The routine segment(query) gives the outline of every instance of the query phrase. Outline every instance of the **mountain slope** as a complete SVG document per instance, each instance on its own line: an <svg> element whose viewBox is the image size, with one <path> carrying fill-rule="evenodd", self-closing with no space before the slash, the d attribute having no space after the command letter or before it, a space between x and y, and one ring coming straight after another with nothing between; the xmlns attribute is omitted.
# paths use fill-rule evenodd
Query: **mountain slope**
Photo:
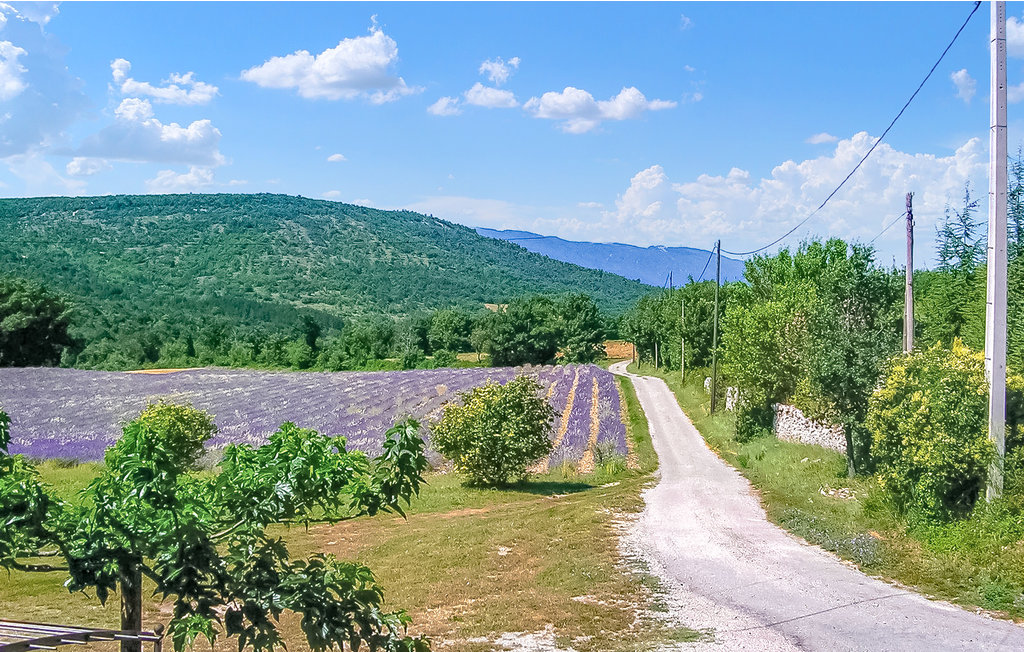
<svg viewBox="0 0 1024 652"><path fill-rule="evenodd" d="M529 250L549 257L553 259L608 272L656 286L666 285L670 271L675 284L684 284L690 275L698 279L711 253L705 250L685 247L650 247L644 248L628 244L579 242L565 240L554 236L543 236L523 231L476 228L477 232L484 236L513 242ZM722 281L742 280L744 268L743 261L722 257ZM713 260L708 266L704 278L714 278L715 269Z"/></svg>
<svg viewBox="0 0 1024 652"><path fill-rule="evenodd" d="M222 314L247 323L294 322L295 310L345 318L368 314L402 315L419 309L501 302L521 293L588 292L605 310L622 311L649 288L624 278L544 258L512 244L480 236L469 228L409 211L389 211L282 195L161 195L66 198L0 199L0 271L34 279L86 303L131 315L147 312L171 316L182 310Z"/></svg>

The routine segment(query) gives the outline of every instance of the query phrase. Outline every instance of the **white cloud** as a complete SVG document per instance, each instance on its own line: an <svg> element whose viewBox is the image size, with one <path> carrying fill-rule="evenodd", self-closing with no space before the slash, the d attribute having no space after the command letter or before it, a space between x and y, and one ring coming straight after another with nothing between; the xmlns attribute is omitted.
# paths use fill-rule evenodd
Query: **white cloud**
<svg viewBox="0 0 1024 652"><path fill-rule="evenodd" d="M653 165L634 174L609 209L595 211L592 202L561 206L529 206L496 199L449 196L427 197L407 207L472 226L521 229L576 240L628 242L639 245L682 245L708 248L715 239L723 238L723 248L740 251L756 248L785 233L811 212L848 173L876 139L863 132L838 142L829 154L799 162L787 161L775 166L764 179L736 167L724 174L702 174L691 179L673 180L661 165ZM904 209L906 192L913 191L917 225L917 254L924 264L933 259L935 227L948 201L954 205L961 200L964 183L970 181L978 198L983 196L987 155L983 141L973 138L949 155L902 152L882 143L846 185L815 218L781 244L795 245L808 236L835 236L867 242ZM902 232L895 228L877 240L882 263L903 251Z"/></svg>
<svg viewBox="0 0 1024 652"><path fill-rule="evenodd" d="M439 99L428 107L427 111L432 114L439 116L452 116L461 114L461 110L458 105L458 99L446 96Z"/></svg>
<svg viewBox="0 0 1024 652"><path fill-rule="evenodd" d="M684 65L683 68L686 72L691 72L691 73L696 71L695 67L694 67L690 65Z"/></svg>
<svg viewBox="0 0 1024 652"><path fill-rule="evenodd" d="M596 127L604 120L622 120L636 118L646 110L661 110L676 107L677 103L673 101L657 100L648 100L636 87L624 87L619 94L605 101L596 101L588 91L569 86L561 92L546 92L539 98L533 97L524 104L524 108L535 117L562 121L560 126L563 131L570 133L584 133Z"/></svg>
<svg viewBox="0 0 1024 652"><path fill-rule="evenodd" d="M45 32L45 25L57 11L53 3L20 4L16 7L0 2L0 23L3 39L0 43L0 143L0 158L31 152L45 152L66 141L66 128L78 118L88 104L88 100L82 92L82 82L70 73L65 59L67 50L56 37Z"/></svg>
<svg viewBox="0 0 1024 652"><path fill-rule="evenodd" d="M322 193L322 197L326 199L336 200L340 198L342 195L341 191L337 190L330 190Z"/></svg>
<svg viewBox="0 0 1024 652"><path fill-rule="evenodd" d="M27 195L78 195L85 191L86 185L83 181L75 179L69 179L60 175L46 159L42 150L38 149L33 149L25 153L9 156L3 159L9 171L24 183L23 193Z"/></svg>
<svg viewBox="0 0 1024 652"><path fill-rule="evenodd" d="M1007 101L1010 103L1016 103L1024 100L1024 81L1020 84L1007 86Z"/></svg>
<svg viewBox="0 0 1024 652"><path fill-rule="evenodd" d="M350 203L357 205L368 207L374 207L375 205L373 201L369 199L363 198L357 198L350 201Z"/></svg>
<svg viewBox="0 0 1024 652"><path fill-rule="evenodd" d="M273 57L262 64L241 72L241 78L267 88L296 89L300 96L311 99L348 100L362 97L376 104L394 101L403 96L419 92L419 88L409 87L403 79L390 73L398 58L398 49L395 41L374 24L369 35L344 39L335 47L314 55L303 49L289 55Z"/></svg>
<svg viewBox="0 0 1024 652"><path fill-rule="evenodd" d="M966 68L951 73L950 78L956 89L956 96L961 99L968 104L976 93L977 87L977 83L975 79L971 77Z"/></svg>
<svg viewBox="0 0 1024 652"><path fill-rule="evenodd" d="M26 54L26 50L13 44L9 41L0 41L0 101L7 101L19 95L28 86L24 80L24 75L27 71L25 67L18 62L18 58Z"/></svg>
<svg viewBox="0 0 1024 652"><path fill-rule="evenodd" d="M463 94L468 104L490 108L513 108L519 106L512 92L507 90L484 86L479 81Z"/></svg>
<svg viewBox="0 0 1024 652"><path fill-rule="evenodd" d="M163 81L164 86L155 86L147 82L141 82L127 76L132 66L128 60L120 58L111 62L112 78L123 95L147 96L160 103L187 105L196 105L208 103L218 94L218 87L196 80L193 71L184 74L173 73Z"/></svg>
<svg viewBox="0 0 1024 652"><path fill-rule="evenodd" d="M581 208L586 208L593 209L602 208L604 207L603 203L591 201L589 202L580 202L576 205Z"/></svg>
<svg viewBox="0 0 1024 652"><path fill-rule="evenodd" d="M1021 20L1014 16L1008 16L1006 22L1007 51L1007 55L1011 57L1024 57L1024 21Z"/></svg>
<svg viewBox="0 0 1024 652"><path fill-rule="evenodd" d="M109 169L112 167L106 160L97 158L79 157L74 157L71 161L67 163L65 170L68 175L77 177L90 176Z"/></svg>
<svg viewBox="0 0 1024 652"><path fill-rule="evenodd" d="M681 14L680 19L680 29L685 30L691 28L693 25L693 20L684 14Z"/></svg>
<svg viewBox="0 0 1024 652"><path fill-rule="evenodd" d="M145 182L147 192L155 194L192 192L213 185L213 172L211 168L191 165L188 172L179 174L171 170L162 170L158 172L156 177Z"/></svg>
<svg viewBox="0 0 1024 652"><path fill-rule="evenodd" d="M197 120L184 127L176 123L165 124L155 117L149 100L134 98L125 98L115 111L115 121L97 133L86 138L74 153L78 156L97 157L118 160L146 162L177 163L209 167L223 164L225 159L218 149L221 133L208 119Z"/></svg>
<svg viewBox="0 0 1024 652"><path fill-rule="evenodd" d="M808 137L805 142L812 144L819 144L832 143L838 141L838 137L832 135L826 132L821 132Z"/></svg>
<svg viewBox="0 0 1024 652"><path fill-rule="evenodd" d="M504 84L518 67L520 63L519 57L513 57L506 62L500 57L484 61L480 66L479 73L486 76L496 85L500 85Z"/></svg>
<svg viewBox="0 0 1024 652"><path fill-rule="evenodd" d="M345 156L339 153L335 153L327 157L327 162L342 162L347 160Z"/></svg>

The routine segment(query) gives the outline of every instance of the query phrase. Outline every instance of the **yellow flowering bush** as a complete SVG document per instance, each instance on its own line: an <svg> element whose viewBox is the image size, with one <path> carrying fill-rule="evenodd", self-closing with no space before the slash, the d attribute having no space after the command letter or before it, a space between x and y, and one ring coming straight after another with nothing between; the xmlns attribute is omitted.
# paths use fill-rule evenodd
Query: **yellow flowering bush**
<svg viewBox="0 0 1024 652"><path fill-rule="evenodd" d="M529 466L548 455L552 449L550 434L555 412L545 398L542 386L533 377L520 376L502 386L492 381L461 394L462 404L448 403L440 419L432 425L431 443L437 451L451 460L456 471L466 476L471 484L494 486L507 485L525 478Z"/></svg>
<svg viewBox="0 0 1024 652"><path fill-rule="evenodd" d="M988 396L983 354L971 350L956 339L950 350L937 345L925 351L897 356L891 361L881 384L872 395L867 416L867 426L873 436L872 453L877 464L877 477L881 485L899 507L931 520L942 520L969 512L983 487L988 465L996 452L987 437Z"/></svg>

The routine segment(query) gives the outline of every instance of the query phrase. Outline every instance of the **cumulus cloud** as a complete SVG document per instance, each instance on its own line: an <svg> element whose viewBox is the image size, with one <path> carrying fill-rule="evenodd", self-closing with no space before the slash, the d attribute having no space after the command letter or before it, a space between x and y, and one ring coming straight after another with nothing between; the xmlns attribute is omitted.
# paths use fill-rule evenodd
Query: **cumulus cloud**
<svg viewBox="0 0 1024 652"><path fill-rule="evenodd" d="M1006 22L1007 51L1007 55L1011 57L1024 57L1024 21L1021 20L1014 16L1008 16Z"/></svg>
<svg viewBox="0 0 1024 652"><path fill-rule="evenodd" d="M193 71L184 74L173 73L163 81L164 86L156 86L148 82L140 82L127 75L132 67L128 60L121 58L111 61L112 80L122 94L126 95L151 97L157 103L188 105L206 104L216 96L219 90L216 86L196 80Z"/></svg>
<svg viewBox="0 0 1024 652"><path fill-rule="evenodd" d="M25 67L18 62L19 58L27 53L23 48L16 46L11 41L0 41L0 101L7 101L19 95L27 86L23 76L27 72Z"/></svg>
<svg viewBox="0 0 1024 652"><path fill-rule="evenodd" d="M74 157L71 161L67 163L65 170L69 176L79 177L90 176L111 168L110 163L103 159L84 157Z"/></svg>
<svg viewBox="0 0 1024 652"><path fill-rule="evenodd" d="M808 137L805 142L812 144L819 144L832 143L838 141L838 137L832 135L826 132L821 132Z"/></svg>
<svg viewBox="0 0 1024 652"><path fill-rule="evenodd" d="M635 118L645 111L663 110L677 106L677 102L661 100L648 100L636 87L625 87L615 96L608 100L598 101L587 91L570 86L559 92L548 92L539 97L533 97L524 104L526 111L534 117L561 121L560 127L564 132L577 134L587 132L598 126L603 120L623 120Z"/></svg>
<svg viewBox="0 0 1024 652"><path fill-rule="evenodd" d="M327 162L342 162L347 160L345 156L339 153L335 153L327 157Z"/></svg>
<svg viewBox="0 0 1024 652"><path fill-rule="evenodd" d="M398 49L395 41L374 24L367 36L345 38L335 47L314 55L303 49L288 55L272 57L262 64L242 71L241 78L265 88L295 89L301 97L312 99L345 100L364 98L376 104L387 103L422 90L408 86L402 78L394 75L391 70L398 61Z"/></svg>
<svg viewBox="0 0 1024 652"><path fill-rule="evenodd" d="M965 68L952 73L950 77L956 90L956 97L962 99L965 103L969 103L976 93L977 87L977 82L968 72Z"/></svg>
<svg viewBox="0 0 1024 652"><path fill-rule="evenodd" d="M17 154L6 157L4 161L10 173L21 180L24 185L24 194L31 195L75 195L83 193L87 185L82 181L77 179L71 179L61 176L46 159L43 151L37 148L21 154Z"/></svg>
<svg viewBox="0 0 1024 652"><path fill-rule="evenodd" d="M680 19L680 30L685 30L691 28L693 25L693 20L684 14L681 14Z"/></svg>
<svg viewBox="0 0 1024 652"><path fill-rule="evenodd" d="M221 165L226 161L218 149L222 133L207 119L197 120L184 127L175 122L164 124L154 116L152 106L148 100L136 98L125 98L116 109L114 122L95 134L85 139L74 154L80 156L143 162L179 163L207 167ZM156 183L165 183L166 179Z"/></svg>
<svg viewBox="0 0 1024 652"><path fill-rule="evenodd" d="M519 105L512 92L507 90L484 86L478 82L464 93L465 100L468 104L490 108L514 108Z"/></svg>
<svg viewBox="0 0 1024 652"><path fill-rule="evenodd" d="M322 193L322 197L326 199L334 200L338 200L342 195L341 191L337 190L330 190Z"/></svg>
<svg viewBox="0 0 1024 652"><path fill-rule="evenodd" d="M789 230L812 211L849 172L876 139L863 132L837 142L829 154L801 161L786 161L774 167L765 178L736 167L723 174L703 174L687 179L673 179L661 165L652 165L623 180L623 190L614 198L614 204L603 210L588 202L563 206L529 206L501 200L451 196L427 197L408 207L472 226L520 229L577 240L629 242L638 245L677 245L709 247L714 240L722 237L724 248L740 251L759 247ZM983 190L987 160L985 144L975 137L948 155L902 152L883 143L829 204L811 221L783 243L792 245L809 236L833 236L868 241L904 210L906 192L913 190L919 255L926 265L932 253L935 228L947 202L960 202L965 182ZM892 230L874 243L881 249L880 261L889 262L887 255L903 251L902 231Z"/></svg>
<svg viewBox="0 0 1024 652"><path fill-rule="evenodd" d="M155 177L145 182L147 192L155 194L172 193L184 193L203 189L213 184L213 170L207 167L197 166L190 166L188 173L177 173L172 170L160 170Z"/></svg>
<svg viewBox="0 0 1024 652"><path fill-rule="evenodd" d="M616 202L616 209L604 213L604 227L652 242L669 240L691 243L723 237L729 241L729 248L739 250L758 246L788 230L812 211L841 180L876 140L863 132L838 142L832 154L799 162L787 161L775 167L768 178L756 178L747 171L736 168L724 175L704 174L690 181L672 182L660 166L654 165L636 174ZM983 144L975 137L948 156L901 152L883 143L819 215L789 242L810 234L829 234L868 240L903 209L905 192L915 191L915 218L919 223L922 240L930 240L946 203L960 194L966 182L983 180L987 157Z"/></svg>
<svg viewBox="0 0 1024 652"><path fill-rule="evenodd" d="M439 116L452 116L461 114L461 108L459 108L459 102L457 98L445 96L439 99L428 107L427 110L431 114Z"/></svg>
<svg viewBox="0 0 1024 652"><path fill-rule="evenodd" d="M57 39L45 31L45 25L57 11L52 3L27 4L15 6L0 3L0 22L3 38L0 42L0 130L0 158L50 149L66 139L65 129L81 115L89 102L82 92L82 82L70 73L65 61L66 50Z"/></svg>
<svg viewBox="0 0 1024 652"><path fill-rule="evenodd" d="M513 57L506 62L500 56L493 59L489 59L480 64L479 73L486 76L496 85L500 85L504 84L518 67L520 63L520 57Z"/></svg>

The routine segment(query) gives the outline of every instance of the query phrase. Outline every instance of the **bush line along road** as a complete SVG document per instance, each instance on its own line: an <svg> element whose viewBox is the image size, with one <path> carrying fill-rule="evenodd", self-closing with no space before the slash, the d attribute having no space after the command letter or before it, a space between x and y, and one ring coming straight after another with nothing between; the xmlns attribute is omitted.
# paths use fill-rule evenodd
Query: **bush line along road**
<svg viewBox="0 0 1024 652"><path fill-rule="evenodd" d="M931 601L911 591L868 577L820 549L804 543L768 521L748 481L711 451L661 379L627 373L625 361L611 366L612 372L630 377L650 424L650 434L659 457L660 483L646 494L646 506L628 542L642 548L677 606L689 615L688 626L711 630L716 642L732 650L931 650L1024 649L1024 628L968 612L947 603Z"/></svg>

